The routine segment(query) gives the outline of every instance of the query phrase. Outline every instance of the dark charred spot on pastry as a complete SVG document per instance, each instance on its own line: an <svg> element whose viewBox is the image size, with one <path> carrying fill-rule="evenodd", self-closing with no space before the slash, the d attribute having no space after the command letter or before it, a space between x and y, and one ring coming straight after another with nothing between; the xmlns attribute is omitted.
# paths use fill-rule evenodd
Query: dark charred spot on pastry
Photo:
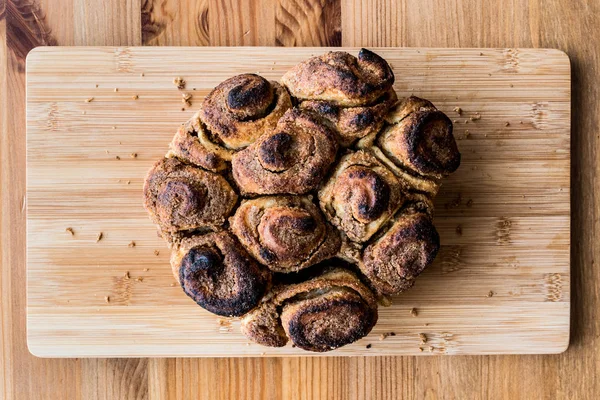
<svg viewBox="0 0 600 400"><path fill-rule="evenodd" d="M264 116L273 102L274 98L274 91L269 81L255 74L246 74L237 77L235 85L229 90L227 97L227 105L230 111L240 120L245 120Z"/></svg>
<svg viewBox="0 0 600 400"><path fill-rule="evenodd" d="M259 254L260 256L265 262L272 263L277 261L277 257L276 256L272 251L267 248L263 247L262 246L259 250Z"/></svg>
<svg viewBox="0 0 600 400"><path fill-rule="evenodd" d="M268 170L278 172L283 171L287 169L297 161L291 156L290 151L293 145L293 137L287 133L283 132L278 132L266 138L260 145L258 151L258 155L262 165Z"/></svg>
<svg viewBox="0 0 600 400"><path fill-rule="evenodd" d="M386 181L381 178L375 171L364 167L350 167L348 174L348 179L352 181L352 187L354 188L352 192L353 214L356 219L361 222L367 223L377 219L387 208L389 204L390 192L390 188Z"/></svg>
<svg viewBox="0 0 600 400"><path fill-rule="evenodd" d="M316 113L330 118L334 118L340 110L338 106L330 102L324 101L309 101L301 103L302 108L311 110Z"/></svg>
<svg viewBox="0 0 600 400"><path fill-rule="evenodd" d="M202 275L214 278L218 273L221 265L221 256L215 249L204 246L193 247L182 259L182 265L181 272L182 282L190 280L197 280Z"/></svg>
<svg viewBox="0 0 600 400"><path fill-rule="evenodd" d="M367 109L354 115L350 121L350 125L351 125L353 129L358 130L363 129L372 124L376 122L376 118L371 109Z"/></svg>
<svg viewBox="0 0 600 400"><path fill-rule="evenodd" d="M415 120L408 138L409 149L412 163L423 174L439 174L446 175L456 170L460 164L461 156L452 132L452 122L445 114L439 111L421 111L415 113Z"/></svg>

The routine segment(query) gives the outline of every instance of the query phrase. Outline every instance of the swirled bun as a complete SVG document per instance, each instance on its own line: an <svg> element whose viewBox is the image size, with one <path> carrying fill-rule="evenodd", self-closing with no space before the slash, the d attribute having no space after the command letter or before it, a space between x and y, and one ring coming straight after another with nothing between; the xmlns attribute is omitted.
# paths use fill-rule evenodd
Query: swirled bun
<svg viewBox="0 0 600 400"><path fill-rule="evenodd" d="M220 229L232 211L237 201L237 195L225 178L217 174L199 169L173 158L164 158L156 163L148 173L145 182L143 191L144 197L144 205L152 220L159 228L165 239L171 241L180 233L202 230Z"/></svg>
<svg viewBox="0 0 600 400"><path fill-rule="evenodd" d="M335 159L337 148L334 133L324 125L311 113L295 108L288 111L279 121L275 129L264 134L252 145L236 154L232 161L232 171L235 180L243 195L272 194L304 194L317 188L331 165Z"/></svg>
<svg viewBox="0 0 600 400"><path fill-rule="evenodd" d="M253 260L250 256L231 234L222 231L204 235L185 238L176 249L172 252L171 263L174 275L185 293L203 308L215 314L223 316L240 316L246 313L256 306L267 290L270 282L270 272Z"/></svg>
<svg viewBox="0 0 600 400"><path fill-rule="evenodd" d="M282 347L290 340L294 345L305 350L317 352L326 352L354 342L367 335L375 324L378 318L376 297L353 273L343 269L336 268L312 279L296 284L278 287L264 299L259 306L242 319L242 332L250 339L265 346Z"/></svg>
<svg viewBox="0 0 600 400"><path fill-rule="evenodd" d="M328 180L319 191L319 203L328 220L345 234L350 240L358 242L366 242L384 224L390 219L403 203L404 197L404 188L401 181L382 163L371 154L365 151L359 151L343 156Z"/></svg>
<svg viewBox="0 0 600 400"><path fill-rule="evenodd" d="M394 74L386 61L376 54L366 49L360 49L357 58L345 52L329 52L321 56L313 57L298 64L291 69L282 77L281 82L289 91L291 95L301 101L308 100L324 100L340 106L362 106L372 103L390 90L394 82Z"/></svg>
<svg viewBox="0 0 600 400"><path fill-rule="evenodd" d="M340 246L340 234L328 224L317 207L308 196L268 196L249 200L243 201L234 216L230 218L230 224L232 231L254 258L274 271L281 272L290 272L302 269L336 255Z"/></svg>

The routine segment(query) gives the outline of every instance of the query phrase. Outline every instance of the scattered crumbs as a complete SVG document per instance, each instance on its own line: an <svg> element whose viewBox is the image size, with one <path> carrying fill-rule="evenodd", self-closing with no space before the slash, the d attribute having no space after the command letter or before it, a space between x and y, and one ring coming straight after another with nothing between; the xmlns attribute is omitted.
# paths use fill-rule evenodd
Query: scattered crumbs
<svg viewBox="0 0 600 400"><path fill-rule="evenodd" d="M144 272L148 272L149 270L149 268L144 268L143 270Z"/></svg>
<svg viewBox="0 0 600 400"><path fill-rule="evenodd" d="M137 153L131 153L130 156L132 158L137 158Z"/></svg>
<svg viewBox="0 0 600 400"><path fill-rule="evenodd" d="M523 123L522 119L520 122L519 120L519 124L523 124Z"/></svg>
<svg viewBox="0 0 600 400"><path fill-rule="evenodd" d="M493 75L491 73L487 73L489 74L487 75L491 77Z"/></svg>
<svg viewBox="0 0 600 400"><path fill-rule="evenodd" d="M461 193L458 193L456 198L452 200L445 204L445 208L448 209L456 208L460 206L462 203L462 197Z"/></svg>
<svg viewBox="0 0 600 400"><path fill-rule="evenodd" d="M427 343L427 338L425 334L424 333L420 333L418 334L420 341L421 339L421 344L423 344Z"/></svg>
<svg viewBox="0 0 600 400"><path fill-rule="evenodd" d="M197 89L195 87L191 89L194 91Z"/></svg>
<svg viewBox="0 0 600 400"><path fill-rule="evenodd" d="M429 326L429 323L425 323L424 325L425 327Z"/></svg>
<svg viewBox="0 0 600 400"><path fill-rule="evenodd" d="M431 354L434 350L434 347L433 346L429 346L428 352L429 351Z"/></svg>
<svg viewBox="0 0 600 400"><path fill-rule="evenodd" d="M453 120L453 123L459 123L459 121L457 120Z"/></svg>
<svg viewBox="0 0 600 400"><path fill-rule="evenodd" d="M481 56L483 56L483 53L481 52L478 54Z"/></svg>
<svg viewBox="0 0 600 400"><path fill-rule="evenodd" d="M138 282L143 282L143 277L137 277L136 280Z"/></svg>
<svg viewBox="0 0 600 400"><path fill-rule="evenodd" d="M125 280L126 279L130 279L130 276L129 271L126 271L124 275Z"/></svg>
<svg viewBox="0 0 600 400"><path fill-rule="evenodd" d="M473 204L473 200L471 199L469 199L466 204L467 207L470 208L471 208Z"/></svg>
<svg viewBox="0 0 600 400"><path fill-rule="evenodd" d="M515 86L511 83L510 86L511 88Z"/></svg>
<svg viewBox="0 0 600 400"><path fill-rule="evenodd" d="M86 111L82 111L82 114L85 115L86 113Z"/></svg>
<svg viewBox="0 0 600 400"><path fill-rule="evenodd" d="M185 111L185 108L183 107L182 106L181 111Z"/></svg>
<svg viewBox="0 0 600 400"><path fill-rule="evenodd" d="M477 112L474 116L470 117L471 122L472 121L476 121L481 119L481 115L478 113Z"/></svg>
<svg viewBox="0 0 600 400"><path fill-rule="evenodd" d="M413 307L410 311L411 316L413 317L417 317L418 315L417 309Z"/></svg>
<svg viewBox="0 0 600 400"><path fill-rule="evenodd" d="M92 102L94 99L94 97L91 97L84 100L86 101L84 102L88 103Z"/></svg>
<svg viewBox="0 0 600 400"><path fill-rule="evenodd" d="M250 30L248 30L244 32L243 36L245 36L249 34L250 32Z"/></svg>
<svg viewBox="0 0 600 400"><path fill-rule="evenodd" d="M461 236L462 234L462 227L459 223L459 226L458 224L455 230L457 235Z"/></svg>
<svg viewBox="0 0 600 400"><path fill-rule="evenodd" d="M462 109L459 107L454 107L453 110L454 111L459 115L462 115Z"/></svg>
<svg viewBox="0 0 600 400"><path fill-rule="evenodd" d="M250 346L250 343L248 342L245 343L246 346Z"/></svg>
<svg viewBox="0 0 600 400"><path fill-rule="evenodd" d="M145 75L143 72L139 75L142 77L146 76Z"/></svg>
<svg viewBox="0 0 600 400"><path fill-rule="evenodd" d="M261 353L262 357L263 356L267 354L264 352Z"/></svg>
<svg viewBox="0 0 600 400"><path fill-rule="evenodd" d="M136 243L133 241L131 241L128 245L128 247L132 247L132 248L136 246Z"/></svg>
<svg viewBox="0 0 600 400"><path fill-rule="evenodd" d="M95 84L95 87L98 88L99 86L99 84Z"/></svg>
<svg viewBox="0 0 600 400"><path fill-rule="evenodd" d="M465 122L463 123L468 124L469 122L469 120L465 120Z"/></svg>
<svg viewBox="0 0 600 400"><path fill-rule="evenodd" d="M125 183L128 185L132 182L129 180Z"/></svg>
<svg viewBox="0 0 600 400"><path fill-rule="evenodd" d="M186 84L185 80L181 77L175 77L173 80L174 86L175 84L178 89L184 89Z"/></svg>
<svg viewBox="0 0 600 400"><path fill-rule="evenodd" d="M186 106L190 107L192 105L191 101L192 97L192 95L188 93L183 93L182 96L182 102L187 105Z"/></svg>
<svg viewBox="0 0 600 400"><path fill-rule="evenodd" d="M508 122L505 122L505 126L507 127L510 126L510 122L506 121Z"/></svg>
<svg viewBox="0 0 600 400"><path fill-rule="evenodd" d="M118 92L118 88L114 88L114 92Z"/></svg>
<svg viewBox="0 0 600 400"><path fill-rule="evenodd" d="M123 143L120 141L117 143L120 145Z"/></svg>
<svg viewBox="0 0 600 400"><path fill-rule="evenodd" d="M396 336L396 333L394 332L389 332L389 335L392 336Z"/></svg>
<svg viewBox="0 0 600 400"><path fill-rule="evenodd" d="M372 344L367 344L366 347L366 349L370 349L372 346Z"/></svg>
<svg viewBox="0 0 600 400"><path fill-rule="evenodd" d="M104 299L105 302L108 303L110 302L110 298L109 296L105 296Z"/></svg>
<svg viewBox="0 0 600 400"><path fill-rule="evenodd" d="M132 96L132 99L135 100L139 99L139 96L136 94Z"/></svg>
<svg viewBox="0 0 600 400"><path fill-rule="evenodd" d="M71 227L68 227L64 230L67 232L71 234L71 236L74 236L75 232L74 231Z"/></svg>
<svg viewBox="0 0 600 400"><path fill-rule="evenodd" d="M489 298L493 297L494 293L494 292L490 290L487 295L488 299Z"/></svg>
<svg viewBox="0 0 600 400"><path fill-rule="evenodd" d="M487 133L483 135L486 137L489 135Z"/></svg>
<svg viewBox="0 0 600 400"><path fill-rule="evenodd" d="M113 131L115 128L116 130L116 126L112 126Z"/></svg>
<svg viewBox="0 0 600 400"><path fill-rule="evenodd" d="M160 252L159 250L154 250L154 255L157 256L161 253Z"/></svg>
<svg viewBox="0 0 600 400"><path fill-rule="evenodd" d="M421 347L419 347L419 351L422 352L425 350Z"/></svg>
<svg viewBox="0 0 600 400"><path fill-rule="evenodd" d="M116 161L117 160L120 160L121 159L120 156L116 155L118 156L115 156Z"/></svg>
<svg viewBox="0 0 600 400"><path fill-rule="evenodd" d="M171 287L175 287L176 285L175 281L174 283L173 281L170 285Z"/></svg>
<svg viewBox="0 0 600 400"><path fill-rule="evenodd" d="M101 232L99 233L98 234L96 238L96 243L98 243L103 237L103 233Z"/></svg>
<svg viewBox="0 0 600 400"><path fill-rule="evenodd" d="M386 339L389 335L389 333L384 333L380 335L379 338L380 341Z"/></svg>

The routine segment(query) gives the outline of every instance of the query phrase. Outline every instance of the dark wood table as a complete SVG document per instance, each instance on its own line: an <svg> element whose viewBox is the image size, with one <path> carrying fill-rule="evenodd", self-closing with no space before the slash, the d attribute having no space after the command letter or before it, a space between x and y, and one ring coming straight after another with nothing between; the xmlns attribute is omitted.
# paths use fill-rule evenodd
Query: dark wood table
<svg viewBox="0 0 600 400"><path fill-rule="evenodd" d="M597 158L600 142L600 2L593 0L514 0L510 1L438 0L278 0L251 1L245 0L126 0L0 0L0 176L1 186L0 231L2 243L0 248L1 270L0 398L9 399L176 399L180 398L287 399L332 398L499 399L596 399L600 393L600 281L598 233L600 184ZM28 51L40 45L162 45L373 46L470 47L551 47L567 51L572 63L572 331L570 347L564 354L549 356L483 356L219 359L39 359L28 354L25 330L25 61Z"/></svg>

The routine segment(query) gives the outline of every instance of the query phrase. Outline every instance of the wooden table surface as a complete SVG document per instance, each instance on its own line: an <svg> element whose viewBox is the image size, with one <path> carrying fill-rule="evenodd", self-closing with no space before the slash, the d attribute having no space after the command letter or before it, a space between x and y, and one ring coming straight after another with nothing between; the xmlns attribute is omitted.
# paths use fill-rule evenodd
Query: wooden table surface
<svg viewBox="0 0 600 400"><path fill-rule="evenodd" d="M600 139L600 1L586 0L377 0L203 0L189 1L167 0L0 0L0 159L1 205L0 209L1 265L0 399L185 399L208 398L229 399L404 398L427 399L519 399L594 399L600 391L600 280L598 234L600 209L596 193L600 193L597 156ZM25 63L27 53L38 45L194 45L349 46L496 47L549 47L562 49L571 57L573 78L572 101L572 320L571 346L564 354L548 356L483 356L219 359L38 359L28 354L25 332Z"/></svg>

